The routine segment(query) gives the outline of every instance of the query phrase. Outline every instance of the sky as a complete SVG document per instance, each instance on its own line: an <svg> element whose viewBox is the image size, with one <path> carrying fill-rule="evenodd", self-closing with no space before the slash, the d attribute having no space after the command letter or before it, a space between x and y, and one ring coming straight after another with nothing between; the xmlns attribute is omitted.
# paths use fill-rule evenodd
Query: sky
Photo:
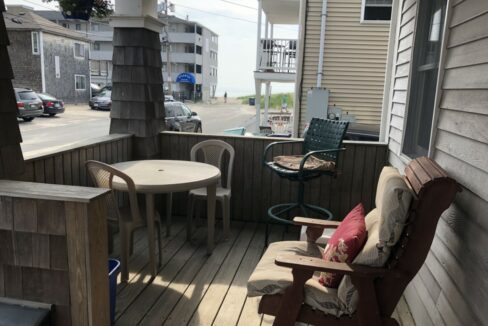
<svg viewBox="0 0 488 326"><path fill-rule="evenodd" d="M219 35L219 58L217 96L222 96L227 91L229 97L255 94L253 72L255 68L256 56L257 16L257 0L170 0L175 6L175 15L180 18L186 19L187 15L190 20L198 22L207 27ZM56 9L56 2L46 3L39 0L6 0L6 4L23 4L39 10ZM277 25L274 29L274 38L297 38L297 26ZM271 92L292 92L294 88L293 84L287 84L273 83Z"/></svg>

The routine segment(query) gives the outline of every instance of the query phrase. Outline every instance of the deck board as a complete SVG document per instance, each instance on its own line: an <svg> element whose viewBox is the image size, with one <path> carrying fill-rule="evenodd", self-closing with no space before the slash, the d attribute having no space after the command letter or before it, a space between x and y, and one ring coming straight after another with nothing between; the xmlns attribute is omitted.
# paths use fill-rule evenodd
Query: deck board
<svg viewBox="0 0 488 326"><path fill-rule="evenodd" d="M264 224L232 222L230 239L226 240L219 239L213 254L209 257L206 253L205 241L206 231L204 227L197 228L191 242L185 241L186 236L184 225L180 220L173 225L172 237L163 237L163 261L156 277L151 281L147 271L147 243L144 230L136 231L134 253L131 257L129 269L131 278L127 284L122 284L119 279L117 298L116 325L272 325L274 317L257 314L259 298L248 298L246 286L249 277L264 251ZM283 226L271 225L269 242L292 240L297 237L297 230L292 228L286 231ZM403 297L394 315L402 325L415 325ZM221 226L217 225L216 236L221 237ZM117 238L114 247L118 248ZM165 227L161 232L165 234Z"/></svg>

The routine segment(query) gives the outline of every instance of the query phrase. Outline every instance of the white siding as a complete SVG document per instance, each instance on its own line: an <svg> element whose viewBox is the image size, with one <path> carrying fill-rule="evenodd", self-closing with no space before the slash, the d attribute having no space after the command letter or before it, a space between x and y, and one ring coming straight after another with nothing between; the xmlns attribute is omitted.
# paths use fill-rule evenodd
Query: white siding
<svg viewBox="0 0 488 326"><path fill-rule="evenodd" d="M488 250L488 220L486 216L488 209L488 111L488 0L453 0L448 28L448 36L440 98L437 121L434 128L433 157L443 168L463 186L463 192L458 195L455 202L443 215L439 222L434 240L425 264L404 293L417 325L481 325L486 323L486 313L488 309ZM390 163L402 169L406 160L400 158L404 121L408 99L408 83L405 79L409 75L416 10L416 0L405 0L402 9L401 26L398 38L398 52L396 58L393 102L391 106L389 139Z"/></svg>
<svg viewBox="0 0 488 326"><path fill-rule="evenodd" d="M322 86L330 89L329 105L335 105L342 108L344 113L348 112L356 116L358 122L369 124L380 124L389 33L389 24L360 23L361 9L361 0L329 0L325 41L324 64ZM299 129L301 133L306 122L307 91L316 85L320 38L322 0L307 0L307 19L305 25L304 58L301 85L300 104L300 122Z"/></svg>

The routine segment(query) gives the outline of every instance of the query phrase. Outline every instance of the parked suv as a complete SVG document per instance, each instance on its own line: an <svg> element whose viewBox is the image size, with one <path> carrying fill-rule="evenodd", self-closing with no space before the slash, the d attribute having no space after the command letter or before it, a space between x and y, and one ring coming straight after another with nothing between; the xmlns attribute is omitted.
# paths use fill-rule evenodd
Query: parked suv
<svg viewBox="0 0 488 326"><path fill-rule="evenodd" d="M164 102L165 110L165 116L166 129L170 131L193 132L202 133L202 123L200 118L196 112L192 112L186 105L180 102Z"/></svg>
<svg viewBox="0 0 488 326"><path fill-rule="evenodd" d="M32 121L35 117L42 116L43 112L42 100L38 96L33 90L25 88L14 88L15 96L16 96L18 112L17 116L25 121Z"/></svg>

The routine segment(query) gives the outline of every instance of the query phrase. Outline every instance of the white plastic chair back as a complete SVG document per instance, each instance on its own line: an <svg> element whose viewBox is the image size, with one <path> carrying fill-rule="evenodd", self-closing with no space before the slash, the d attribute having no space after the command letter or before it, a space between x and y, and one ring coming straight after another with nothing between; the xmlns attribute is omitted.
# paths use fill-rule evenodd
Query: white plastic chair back
<svg viewBox="0 0 488 326"><path fill-rule="evenodd" d="M210 164L217 167L218 169L222 171L223 160L225 151L229 153L229 160L226 173L227 179L225 188L230 189L231 187L231 181L232 177L233 165L235 155L235 151L233 147L229 144L223 141L219 140L207 140L199 143L193 146L190 152L190 157L191 161L197 161L197 157L198 151L202 150L204 163ZM219 182L219 186L222 186L220 180Z"/></svg>

